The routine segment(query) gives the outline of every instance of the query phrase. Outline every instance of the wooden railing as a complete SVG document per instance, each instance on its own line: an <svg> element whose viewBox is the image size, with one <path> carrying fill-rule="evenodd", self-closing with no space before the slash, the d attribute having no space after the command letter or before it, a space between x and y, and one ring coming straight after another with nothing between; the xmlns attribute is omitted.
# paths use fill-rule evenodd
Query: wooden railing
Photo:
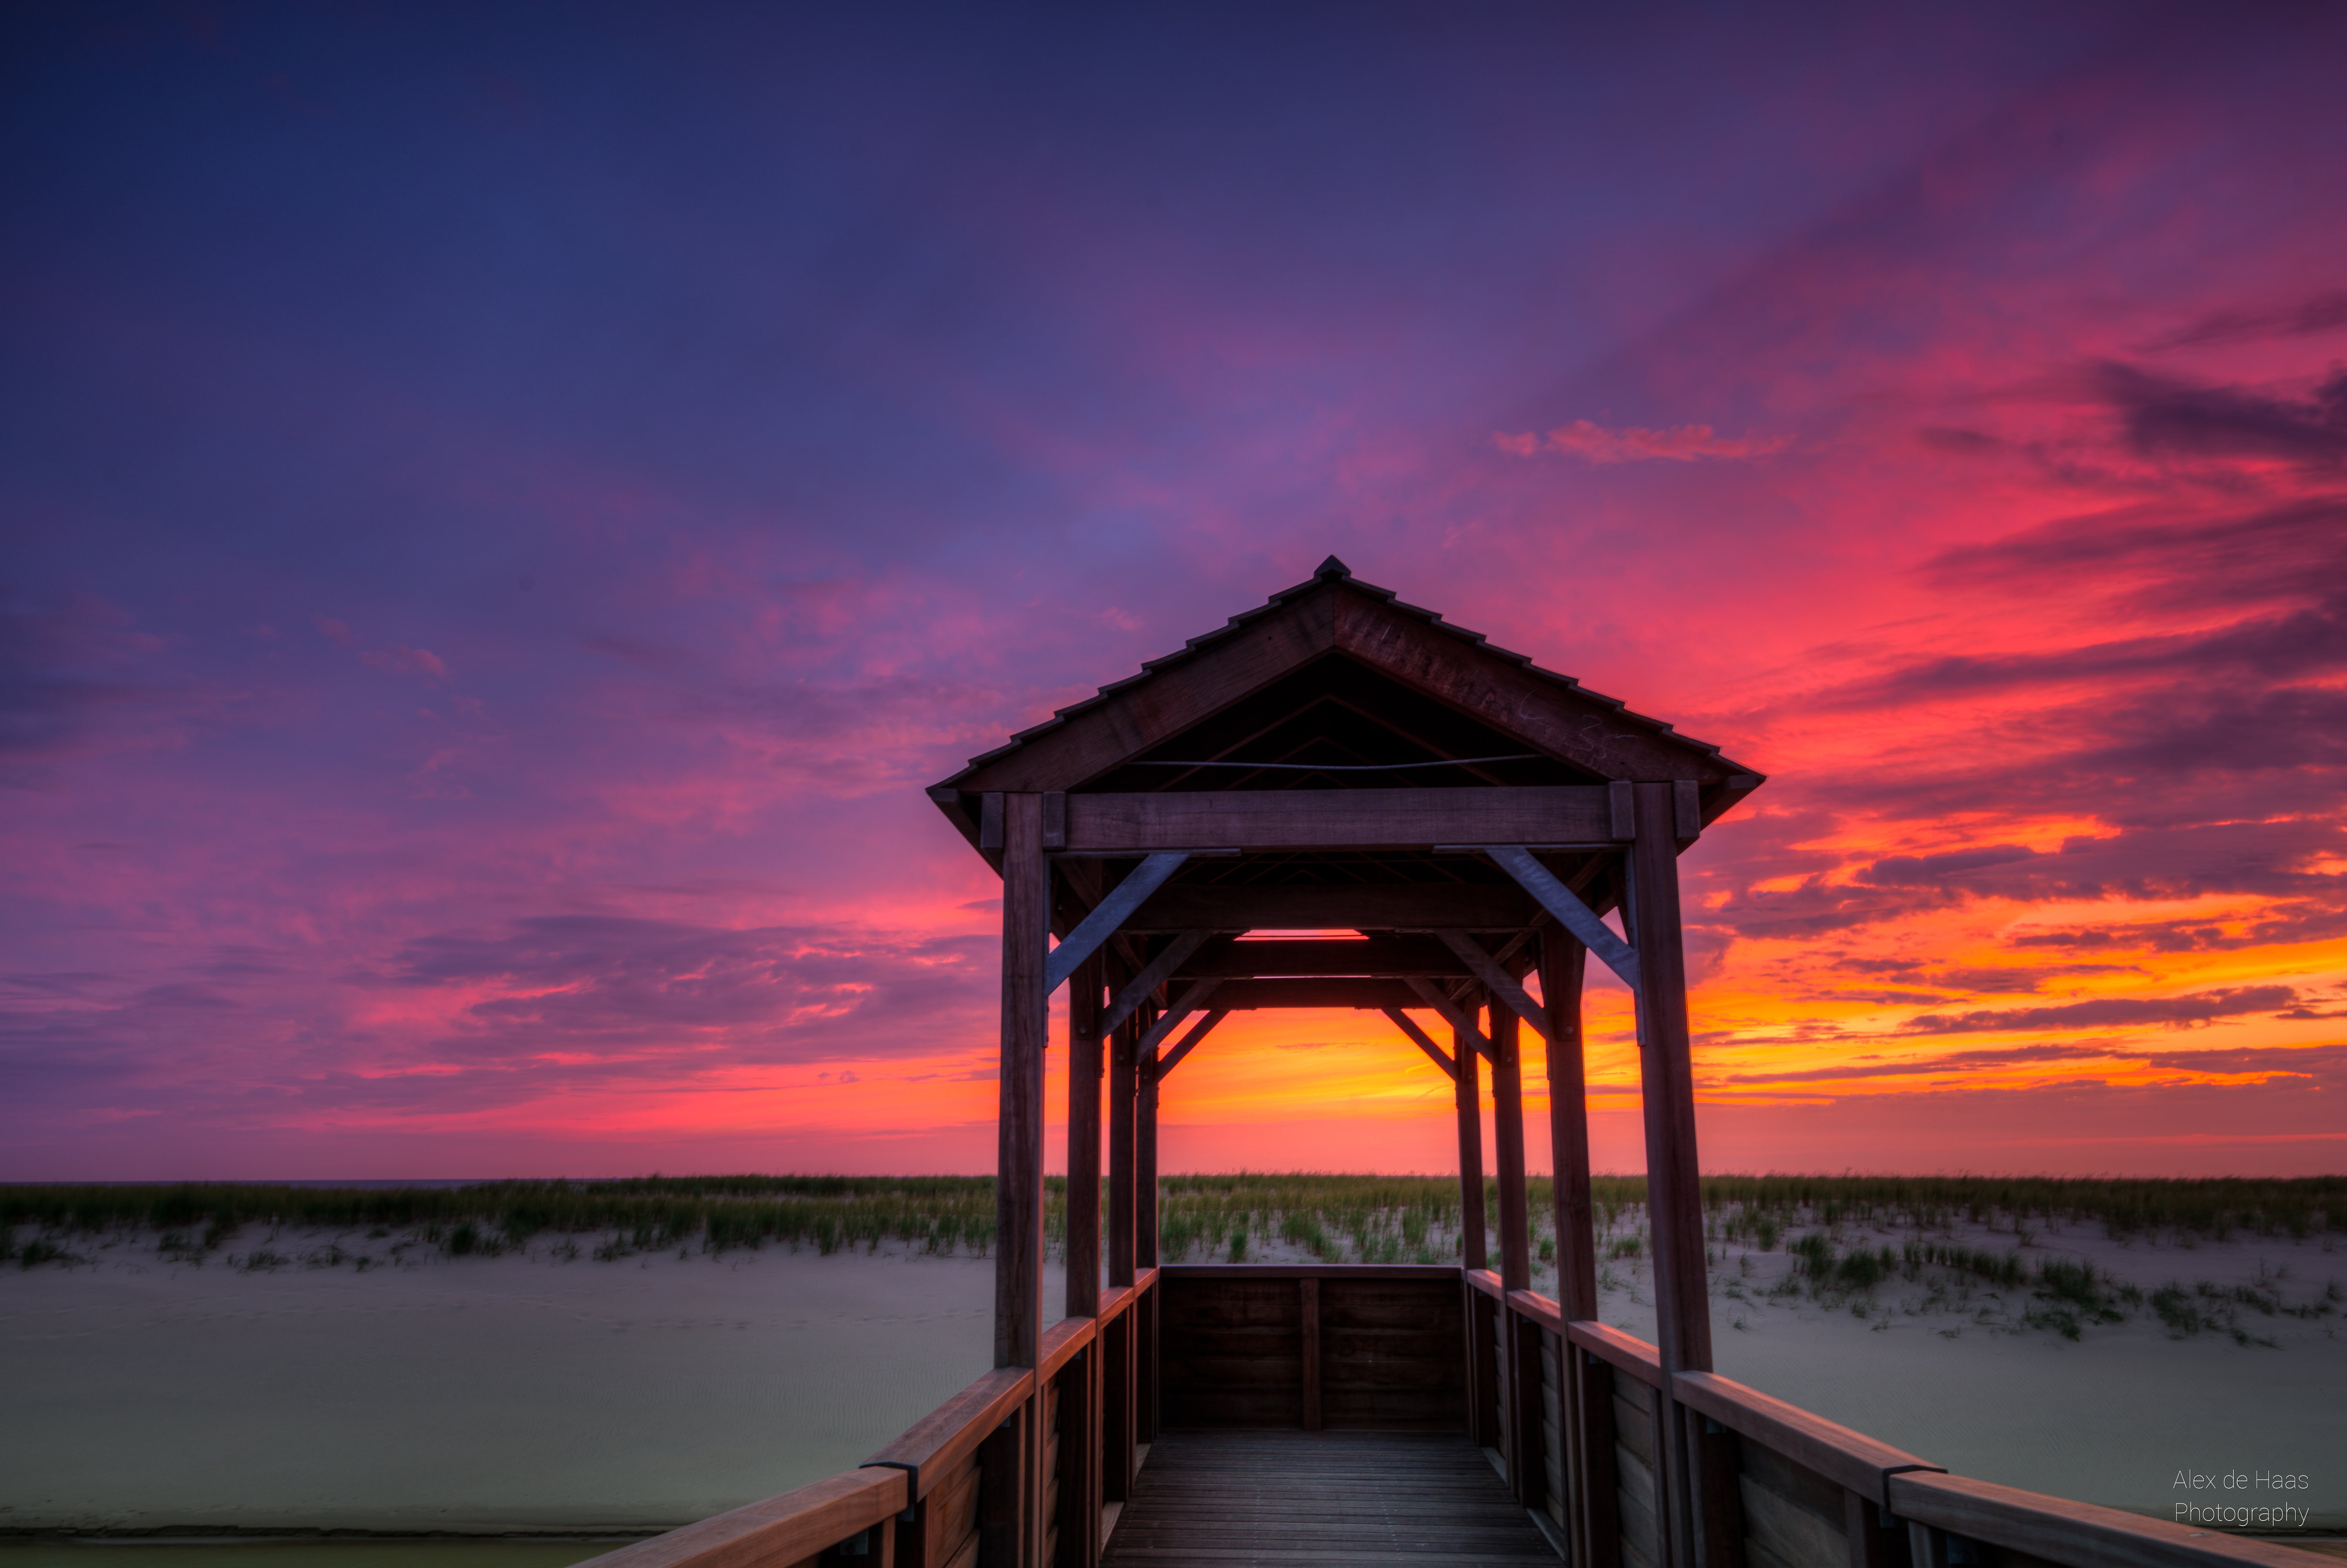
<svg viewBox="0 0 2347 1568"><path fill-rule="evenodd" d="M1656 1348L1596 1321L1564 1320L1554 1300L1503 1287L1495 1273L1443 1266L1171 1266L1143 1271L1135 1285L1105 1293L1098 1317L1062 1320L1045 1331L1039 1367L989 1372L856 1469L593 1559L591 1568L807 1568L840 1563L883 1568L1097 1568L1106 1534L1156 1433L1161 1399L1168 1425L1462 1430L1486 1449L1562 1557L1581 1568L2203 1568L2245 1563L2297 1568L2311 1559L2296 1550L1945 1474L1936 1465L1711 1372L1665 1374Z"/></svg>
<svg viewBox="0 0 2347 1568"><path fill-rule="evenodd" d="M1497 1352L1501 1416L1506 1467L1517 1495L1555 1527L1562 1555L1591 1568L2208 1568L2245 1563L2299 1568L2311 1560L2298 1550L1947 1474L1939 1466L1712 1372L1681 1372L1666 1380L1656 1348L1596 1321L1564 1321L1555 1301L1527 1291L1504 1292L1496 1274L1468 1270L1467 1284ZM1668 1489L1673 1472L1685 1474L1691 1496L1683 1539L1674 1540ZM1528 1333L1539 1337L1539 1361L1524 1354L1521 1382L1508 1376L1505 1347ZM1515 1389L1542 1418L1530 1427L1506 1421L1507 1399ZM1664 1447L1676 1436L1685 1456L1676 1466Z"/></svg>

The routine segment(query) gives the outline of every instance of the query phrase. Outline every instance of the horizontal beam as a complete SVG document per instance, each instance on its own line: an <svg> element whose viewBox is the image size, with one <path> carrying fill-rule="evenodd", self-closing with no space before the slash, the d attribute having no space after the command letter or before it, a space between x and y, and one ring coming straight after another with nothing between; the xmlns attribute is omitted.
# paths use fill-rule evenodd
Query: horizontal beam
<svg viewBox="0 0 2347 1568"><path fill-rule="evenodd" d="M1372 884L1346 886L1300 885L1276 886L1185 883L1163 886L1123 922L1126 932L1148 934L1191 930L1426 929L1441 927L1477 930L1517 930L1539 919L1539 905L1516 886Z"/></svg>
<svg viewBox="0 0 2347 1568"><path fill-rule="evenodd" d="M1046 995L1059 988L1087 958L1123 925L1127 917L1163 885L1188 857L1183 853L1152 853L1114 887L1108 891L1065 940L1051 949L1046 961Z"/></svg>
<svg viewBox="0 0 2347 1568"><path fill-rule="evenodd" d="M1518 787L1197 792L1068 794L1065 849L1077 854L1138 853L1174 849L1287 849L1391 847L1430 848L1439 843L1608 846L1613 836L1608 792L1602 786L1552 785Z"/></svg>
<svg viewBox="0 0 2347 1568"><path fill-rule="evenodd" d="M1381 936L1363 939L1219 940L1201 946L1173 972L1184 977L1251 978L1361 976L1389 979L1412 974L1455 979L1470 978L1471 971L1446 946L1420 936Z"/></svg>
<svg viewBox="0 0 2347 1568"><path fill-rule="evenodd" d="M1214 995L1214 1006L1229 1010L1255 1010L1282 1009L1348 1009L1376 1010L1389 1007L1411 1008L1423 1005L1406 980L1384 979L1332 978L1314 979L1231 979L1220 982Z"/></svg>
<svg viewBox="0 0 2347 1568"><path fill-rule="evenodd" d="M1458 1074L1455 1060L1430 1037L1400 1009L1389 1008L1380 1010L1449 1077L1455 1081Z"/></svg>

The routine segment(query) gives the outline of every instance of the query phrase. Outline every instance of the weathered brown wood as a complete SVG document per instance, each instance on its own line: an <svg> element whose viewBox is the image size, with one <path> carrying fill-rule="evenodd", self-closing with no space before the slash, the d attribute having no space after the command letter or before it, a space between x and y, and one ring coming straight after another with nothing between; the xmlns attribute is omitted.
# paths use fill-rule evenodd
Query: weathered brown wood
<svg viewBox="0 0 2347 1568"><path fill-rule="evenodd" d="M2277 1542L2250 1539L1951 1475L1915 1471L1891 1478L1890 1506L1900 1516L1932 1528L2077 1568L2221 1568L2246 1563L2273 1568L2301 1568L2311 1560L2301 1550Z"/></svg>
<svg viewBox="0 0 2347 1568"><path fill-rule="evenodd" d="M591 1560L601 1568L760 1568L807 1559L870 1527L882 1527L907 1504L907 1482L903 1471L862 1469L834 1476L617 1550Z"/></svg>
<svg viewBox="0 0 2347 1568"><path fill-rule="evenodd" d="M920 1495L926 1495L960 1467L973 1461L980 1443L1010 1413L1031 1396L1033 1373L1020 1368L988 1372L873 1455L866 1465L897 1468L913 1475Z"/></svg>
<svg viewBox="0 0 2347 1568"><path fill-rule="evenodd" d="M1351 592L1339 595L1334 607L1336 647L1378 671L1505 733L1605 778L1723 778L1741 770L1702 745L1634 719L1611 702L1561 684L1506 660L1473 657L1471 649L1440 629L1366 595Z"/></svg>
<svg viewBox="0 0 2347 1568"><path fill-rule="evenodd" d="M1521 1030L1516 1016L1494 999L1489 1011L1489 1033L1493 1044L1492 1089L1501 1280L1506 1290L1526 1290L1532 1283L1526 1163L1521 1081Z"/></svg>
<svg viewBox="0 0 2347 1568"><path fill-rule="evenodd" d="M1108 1104L1109 1163L1107 1235L1109 1284L1112 1286L1131 1286L1136 1276L1136 1145L1138 1102L1138 1042L1143 1028L1139 1016L1129 1016L1111 1032Z"/></svg>
<svg viewBox="0 0 2347 1568"><path fill-rule="evenodd" d="M1840 1493L1844 1507L1844 1532L1848 1553L1844 1563L1834 1568L1910 1568L1900 1561L1905 1542L1905 1529L1879 1501L1847 1488Z"/></svg>
<svg viewBox="0 0 2347 1568"><path fill-rule="evenodd" d="M1893 1474L1941 1469L1926 1460L1715 1373L1680 1373L1674 1381L1679 1402L1840 1486L1864 1494L1881 1504L1888 1502L1887 1479Z"/></svg>
<svg viewBox="0 0 2347 1568"><path fill-rule="evenodd" d="M1180 979L1215 978L1229 979L1263 978L1366 977L1397 979L1409 975L1464 979L1471 974L1466 964L1442 942L1419 935L1388 935L1352 939L1213 940L1203 945L1170 973Z"/></svg>
<svg viewBox="0 0 2347 1568"><path fill-rule="evenodd" d="M1501 1317L1511 1347L1507 1363L1512 1383L1510 1393L1511 1425L1509 1459L1510 1481L1519 1501L1528 1509L1541 1509L1547 1502L1542 1484L1548 1466L1544 1450L1542 1333L1536 1322L1508 1312Z"/></svg>
<svg viewBox="0 0 2347 1568"><path fill-rule="evenodd" d="M1481 1029L1474 1006L1462 1004L1453 999L1445 988L1432 981L1413 978L1403 982L1418 999L1419 1004L1434 1010L1452 1027L1455 1042L1462 1051L1471 1046L1472 1052L1489 1058L1493 1049L1488 1035Z"/></svg>
<svg viewBox="0 0 2347 1568"><path fill-rule="evenodd" d="M1573 1343L1635 1379L1651 1386L1659 1387L1663 1377L1656 1348L1597 1320L1573 1320L1566 1325L1567 1336Z"/></svg>
<svg viewBox="0 0 2347 1568"><path fill-rule="evenodd" d="M1186 1055L1227 1016L1229 1009L1215 1009L1208 1011L1158 1059L1154 1071L1155 1081L1161 1084Z"/></svg>
<svg viewBox="0 0 2347 1568"><path fill-rule="evenodd" d="M1410 980L1378 979L1267 979L1217 981L1213 996L1214 1006L1228 1010L1258 1010L1286 1009L1350 1009L1359 1010L1382 1010L1388 1008L1413 1008L1426 1005Z"/></svg>
<svg viewBox="0 0 2347 1568"><path fill-rule="evenodd" d="M1322 1564L1477 1564L1483 1568L1556 1568L1556 1559L1471 1445L1456 1432L1416 1434L1384 1431L1170 1431L1143 1474L1103 1561L1119 1568L1197 1568L1292 1561Z"/></svg>
<svg viewBox="0 0 2347 1568"><path fill-rule="evenodd" d="M1699 1184L1672 786L1666 782L1635 784L1635 824L1631 856L1630 936L1638 955L1637 1029L1640 1045L1659 1356L1665 1374L1711 1369L1712 1351ZM1694 1562L1699 1500L1686 1430L1666 1378L1657 1422L1662 1442L1660 1481L1668 1505L1665 1524L1674 1564Z"/></svg>
<svg viewBox="0 0 2347 1568"><path fill-rule="evenodd" d="M1558 1254L1559 1299L1566 1319L1594 1318L1599 1314L1582 1018L1586 948L1568 934L1553 928L1542 931L1540 964L1542 988L1554 1031L1546 1045L1553 1173L1553 1224Z"/></svg>
<svg viewBox="0 0 2347 1568"><path fill-rule="evenodd" d="M1742 1524L1748 1541L1758 1549L1750 1554L1774 1560L1788 1568L1846 1568L1850 1562L1848 1538L1835 1523L1783 1492L1763 1483L1756 1475L1745 1474L1739 1482Z"/></svg>
<svg viewBox="0 0 2347 1568"><path fill-rule="evenodd" d="M1458 1067L1450 1055L1436 1043L1399 1008L1387 1008L1380 1009L1445 1075L1456 1081Z"/></svg>
<svg viewBox="0 0 2347 1568"><path fill-rule="evenodd" d="M1103 1031L1113 1029L1172 977L1200 946L1209 940L1213 933L1194 929L1178 933L1139 973L1120 988L1107 1009L1102 1021Z"/></svg>
<svg viewBox="0 0 2347 1568"><path fill-rule="evenodd" d="M1161 887L1124 921L1122 929L1132 934L1157 934L1201 929L1227 930L1416 929L1442 927L1478 930L1516 930L1531 925L1541 913L1532 898L1517 886L1456 884L1335 886L1176 884Z"/></svg>
<svg viewBox="0 0 2347 1568"><path fill-rule="evenodd" d="M1107 1503L1127 1499L1135 1471L1134 1377L1135 1315L1128 1310L1106 1325L1102 1336L1102 1417L1103 1449L1102 1470L1102 1497Z"/></svg>
<svg viewBox="0 0 2347 1568"><path fill-rule="evenodd" d="M1706 1568L1747 1568L1745 1545L1746 1525L1739 1489L1738 1437L1731 1430L1697 1415L1688 1419L1700 1512L1699 1560Z"/></svg>
<svg viewBox="0 0 2347 1568"><path fill-rule="evenodd" d="M1307 1276L1297 1282L1300 1302L1300 1382L1302 1426L1308 1432L1321 1430L1321 1326L1319 1296L1320 1281Z"/></svg>
<svg viewBox="0 0 2347 1568"><path fill-rule="evenodd" d="M1613 1367L1566 1337L1563 1350L1573 1369L1571 1394L1578 1439L1575 1450L1580 1511L1576 1562L1598 1568L1620 1568L1622 1562L1615 1450L1616 1440L1612 1411Z"/></svg>
<svg viewBox="0 0 2347 1568"><path fill-rule="evenodd" d="M1487 1263L1478 1054L1475 1037L1453 1022L1453 1060L1457 1068L1454 1085L1461 1205L1460 1239L1462 1267L1481 1270Z"/></svg>
<svg viewBox="0 0 2347 1568"><path fill-rule="evenodd" d="M1491 953L1477 944L1471 935L1463 931L1446 929L1435 934L1470 968L1494 999L1514 1016L1545 1037L1551 1029L1544 1009L1530 997L1522 985L1497 962Z"/></svg>
<svg viewBox="0 0 2347 1568"><path fill-rule="evenodd" d="M1436 1282L1454 1286L1460 1271L1454 1266L1442 1265L1280 1264L1179 1264L1163 1266L1157 1273L1167 1281L1222 1280L1226 1281L1261 1281L1313 1278L1366 1283L1380 1281Z"/></svg>
<svg viewBox="0 0 2347 1568"><path fill-rule="evenodd" d="M1034 794L1007 794L1003 802L1003 926L997 1202L995 1364L999 1367L1035 1366L1042 1327L1044 1060L1050 1013L1044 974L1049 939L1050 873L1040 843L1040 800Z"/></svg>
<svg viewBox="0 0 2347 1568"><path fill-rule="evenodd" d="M1100 1294L1102 1233L1101 1222L1102 1098L1103 1084L1103 1039L1099 1019L1105 989L1104 961L1097 955L1080 967L1071 979L1068 1003L1069 1032L1065 1311L1070 1317L1089 1317L1097 1311Z"/></svg>
<svg viewBox="0 0 2347 1568"><path fill-rule="evenodd" d="M1029 1439L1027 1430L1029 1406L1021 1406L988 1435L979 1449L978 1562L983 1568L1025 1568L1028 1555L1025 1530L1030 1519Z"/></svg>
<svg viewBox="0 0 2347 1568"><path fill-rule="evenodd" d="M1611 834L1606 791L1597 786L1544 785L1496 789L1420 788L1076 794L1068 799L1068 851L1084 854L1139 854L1164 850L1413 847L1461 844L1604 845Z"/></svg>
<svg viewBox="0 0 2347 1568"><path fill-rule="evenodd" d="M1137 1055L1134 1152L1134 1242L1136 1268L1155 1266L1159 1262L1158 1105L1157 1061L1153 1051ZM1134 1020L1144 1026L1143 1037L1154 1024L1153 1009L1144 1007Z"/></svg>

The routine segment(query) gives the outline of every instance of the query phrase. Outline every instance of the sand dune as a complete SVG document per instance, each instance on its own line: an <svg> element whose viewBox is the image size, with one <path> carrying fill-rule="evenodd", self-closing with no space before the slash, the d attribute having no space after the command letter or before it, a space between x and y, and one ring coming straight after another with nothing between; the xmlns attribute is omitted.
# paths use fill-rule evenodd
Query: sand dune
<svg viewBox="0 0 2347 1568"><path fill-rule="evenodd" d="M764 1253L562 1262L547 1255L424 1260L411 1266L236 1272L221 1260L193 1269L121 1245L92 1266L0 1273L0 1529L286 1528L485 1532L641 1529L697 1518L851 1465L989 1364L991 1264L984 1259ZM2069 1339L2002 1321L1985 1300L1932 1307L1896 1283L1875 1293L1870 1317L1767 1290L1788 1258L1757 1254L1749 1276L1731 1253L1715 1283L1720 1370L1964 1473L2088 1501L2164 1512L2177 1471L2308 1473L2314 1525L2347 1529L2346 1325L2338 1317L2260 1319L2257 1345L2210 1333L2178 1341L2147 1317ZM2343 1260L2318 1243L2096 1247L2120 1279L2251 1279L2282 1266L2309 1292ZM1606 1319L1651 1335L1643 1274L1634 1261L1614 1262Z"/></svg>

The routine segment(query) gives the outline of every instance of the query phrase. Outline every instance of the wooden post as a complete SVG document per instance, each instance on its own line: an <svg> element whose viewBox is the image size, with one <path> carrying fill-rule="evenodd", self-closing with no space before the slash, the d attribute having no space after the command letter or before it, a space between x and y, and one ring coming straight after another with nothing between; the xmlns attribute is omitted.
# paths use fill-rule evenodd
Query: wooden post
<svg viewBox="0 0 2347 1568"><path fill-rule="evenodd" d="M1582 1007L1587 948L1568 934L1552 929L1542 937L1541 972L1545 1008L1555 1036L1548 1042L1546 1061L1550 1090L1553 1179L1553 1225L1556 1235L1559 1301L1566 1320L1594 1320L1599 1316L1582 1019Z"/></svg>
<svg viewBox="0 0 2347 1568"><path fill-rule="evenodd" d="M1135 1115L1134 1226L1136 1266L1143 1269L1159 1265L1158 1086L1154 1051L1136 1060L1137 1102ZM1161 1416L1158 1291L1153 1290L1135 1305L1135 1433L1140 1443L1154 1443ZM1137 1009L1144 1030L1156 1023L1162 1010L1153 1003Z"/></svg>
<svg viewBox="0 0 2347 1568"><path fill-rule="evenodd" d="M1552 928L1542 934L1541 948L1542 999L1553 1029L1546 1057L1551 1102L1553 1206L1560 1307L1566 1322L1599 1317L1582 1025L1583 994L1587 951L1571 934ZM1566 1532L1583 1563L1595 1562L1591 1497L1599 1477L1592 1455L1594 1437L1583 1415L1588 1406L1581 1386L1587 1374L1584 1355L1568 1342L1561 1346L1559 1400L1566 1494Z"/></svg>
<svg viewBox="0 0 2347 1568"><path fill-rule="evenodd" d="M1030 1367L1037 1365L1040 1345L1043 1220L1042 1143L1044 1059L1049 1019L1044 971L1049 942L1049 869L1041 846L1041 797L1030 793L1003 796L1003 932L997 1201L995 1366Z"/></svg>
<svg viewBox="0 0 2347 1568"><path fill-rule="evenodd" d="M1136 1272L1135 1214L1135 1141L1137 1104L1137 1048L1143 1027L1137 1012L1120 1023L1112 1035L1109 1097L1108 1275L1111 1286L1131 1286ZM1112 984L1125 978L1112 967L1110 977Z"/></svg>
<svg viewBox="0 0 2347 1568"><path fill-rule="evenodd" d="M1627 924L1638 958L1638 1021L1660 1360L1666 1385L1678 1372L1711 1370L1712 1352L1692 1083L1690 1036L1677 873L1675 790L1666 783L1636 783ZM1667 1549L1675 1565L1695 1563L1697 1532L1689 1413L1665 1392L1659 1401L1657 1443L1665 1474Z"/></svg>
<svg viewBox="0 0 2347 1568"><path fill-rule="evenodd" d="M1318 1278L1306 1278L1298 1281L1301 1315L1301 1391L1303 1429L1307 1431L1322 1430L1321 1333Z"/></svg>
<svg viewBox="0 0 2347 1568"><path fill-rule="evenodd" d="M1101 1138L1102 1040L1098 1027L1104 989L1103 966L1097 955L1079 967L1069 981L1069 1023L1065 1317L1092 1317L1098 1312L1101 1255Z"/></svg>
<svg viewBox="0 0 2347 1568"><path fill-rule="evenodd" d="M1494 999L1490 1009L1491 1037L1493 1042L1492 1088L1501 1280L1507 1290L1528 1290L1531 1284L1529 1221L1520 1055L1521 1027L1517 1016Z"/></svg>
<svg viewBox="0 0 2347 1568"><path fill-rule="evenodd" d="M1134 1224L1136 1267L1151 1267L1159 1265L1158 1119L1159 1088L1154 1050L1137 1061L1138 1095L1135 1122ZM1159 1010L1153 1007L1141 1009L1153 1025Z"/></svg>
<svg viewBox="0 0 2347 1568"><path fill-rule="evenodd" d="M1452 1029L1453 1055L1459 1071L1455 1081L1461 1204L1461 1263L1467 1269L1481 1269L1487 1266L1487 1254L1480 1107L1479 1057L1473 1040L1463 1030Z"/></svg>
<svg viewBox="0 0 2347 1568"><path fill-rule="evenodd" d="M1493 1048L1494 1154L1497 1175L1501 1283L1507 1291L1528 1290L1531 1284L1529 1212L1522 1095L1521 1054L1522 1028L1518 1016L1494 998L1489 1013ZM1523 1507L1538 1508L1542 1501L1542 1400L1538 1327L1503 1301L1497 1313L1506 1424L1501 1447L1507 1457L1510 1485Z"/></svg>

